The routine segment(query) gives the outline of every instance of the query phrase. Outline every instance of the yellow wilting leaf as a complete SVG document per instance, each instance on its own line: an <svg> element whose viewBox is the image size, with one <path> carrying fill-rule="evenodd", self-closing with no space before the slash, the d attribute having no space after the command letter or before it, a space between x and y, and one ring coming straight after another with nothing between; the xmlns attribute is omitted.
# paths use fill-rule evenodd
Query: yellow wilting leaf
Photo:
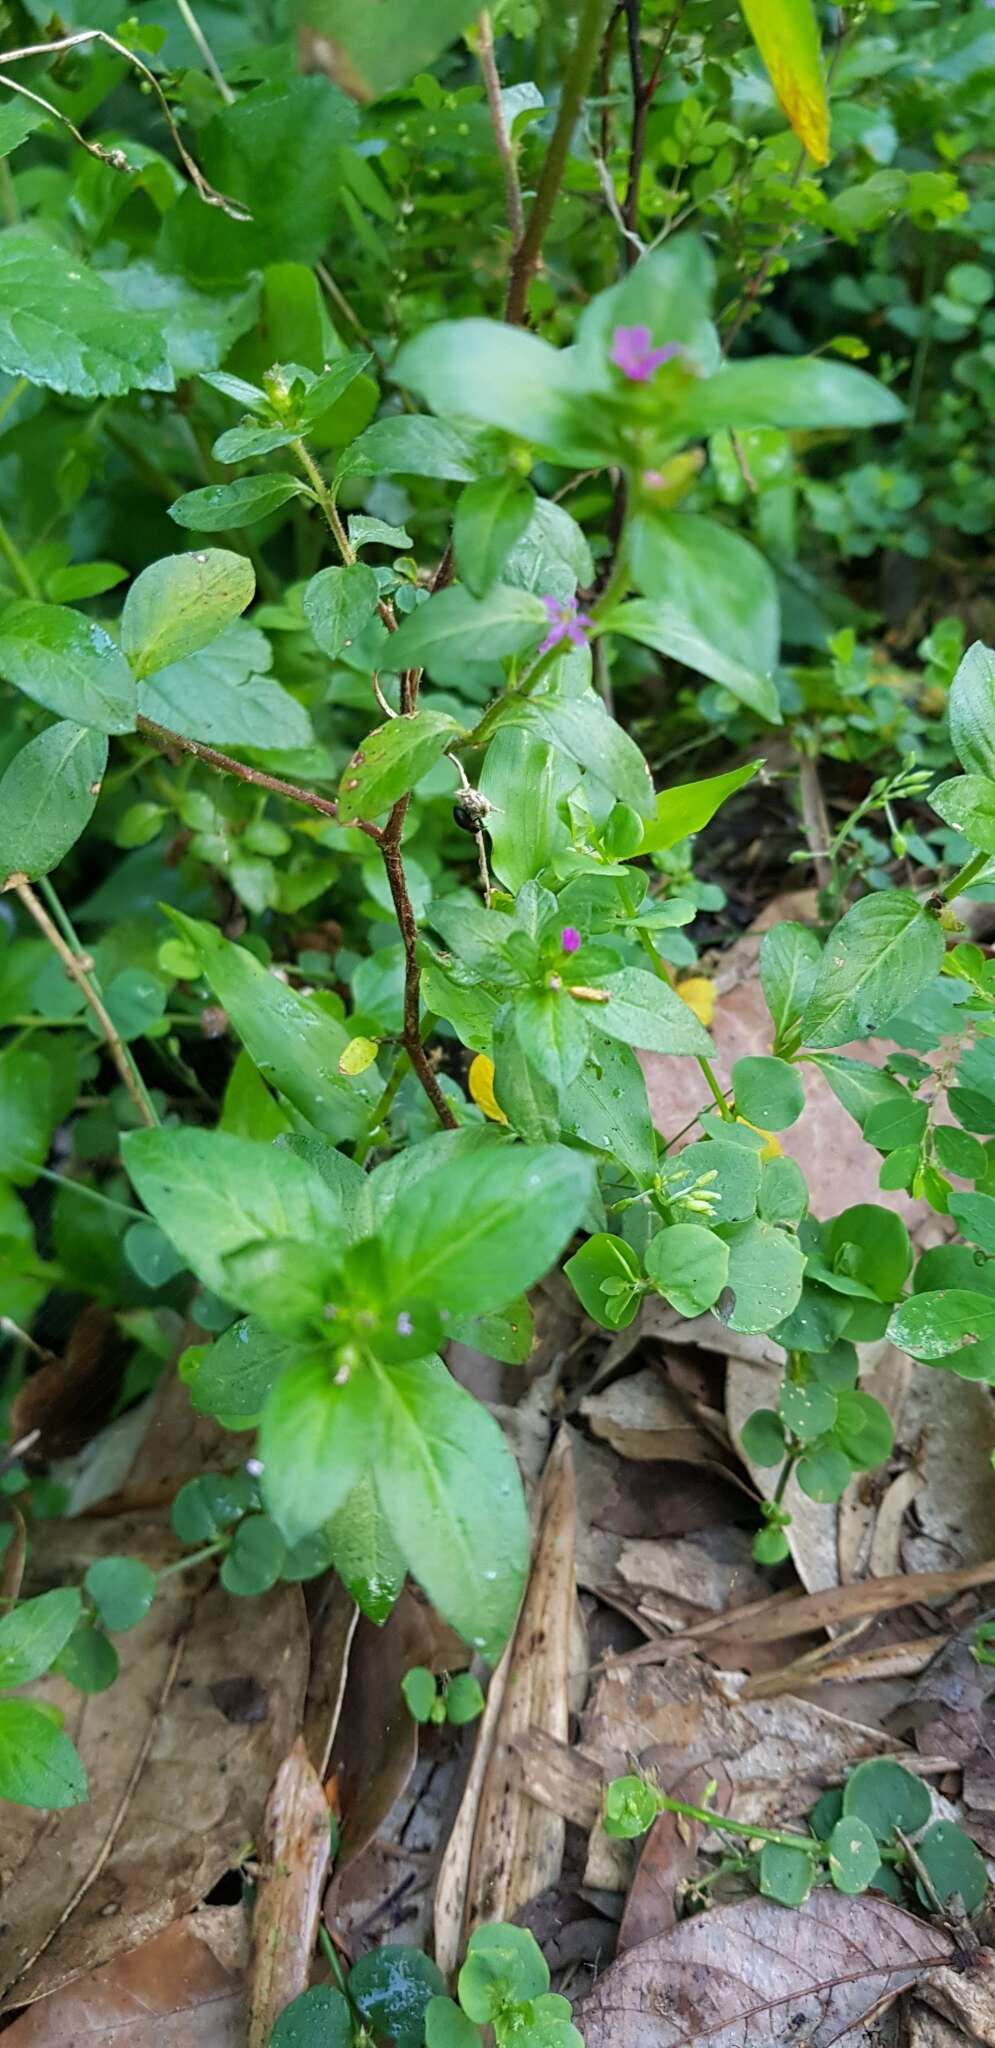
<svg viewBox="0 0 995 2048"><path fill-rule="evenodd" d="M377 1042L367 1037L357 1036L350 1040L341 1053L338 1063L339 1072L345 1076L356 1076L366 1071L376 1058L378 1050Z"/></svg>
<svg viewBox="0 0 995 2048"><path fill-rule="evenodd" d="M770 77L776 96L796 136L816 163L822 165L829 161L829 113L816 17L811 0L740 0L742 12Z"/></svg>
<svg viewBox="0 0 995 2048"><path fill-rule="evenodd" d="M495 1098L494 1083L495 1070L493 1061L486 1054L477 1054L473 1060L469 1070L468 1081L471 1097L488 1119L506 1125L509 1121Z"/></svg>
<svg viewBox="0 0 995 2048"><path fill-rule="evenodd" d="M783 1149L776 1135L762 1127L755 1124L745 1117L738 1115L735 1120L763 1137L765 1141L759 1156L765 1162L783 1156Z"/></svg>
<svg viewBox="0 0 995 2048"><path fill-rule="evenodd" d="M706 1029L712 1024L718 999L715 984L706 976L692 976L677 983L677 992Z"/></svg>

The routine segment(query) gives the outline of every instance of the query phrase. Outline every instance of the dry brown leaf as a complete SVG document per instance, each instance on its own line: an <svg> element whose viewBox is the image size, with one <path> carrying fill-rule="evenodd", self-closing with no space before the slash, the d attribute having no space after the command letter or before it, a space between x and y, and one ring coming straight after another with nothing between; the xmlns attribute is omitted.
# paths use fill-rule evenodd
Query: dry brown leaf
<svg viewBox="0 0 995 2048"><path fill-rule="evenodd" d="M995 1953L983 1948L971 1958L966 1968L953 1968L938 1970L922 1987L921 1996L951 2024L963 2029L970 2041L982 2044L982 2048L995 2048Z"/></svg>
<svg viewBox="0 0 995 2048"><path fill-rule="evenodd" d="M527 1794L554 1813L588 1831L596 1824L601 1809L606 1781L602 1767L579 1747L565 1743L539 1729L530 1728L513 1737L511 1745L519 1761L522 1785Z"/></svg>
<svg viewBox="0 0 995 2048"><path fill-rule="evenodd" d="M322 1891L330 1850L329 1812L321 1782L308 1757L303 1738L299 1738L277 1772L264 1820L260 1853L261 1868L253 1916L251 1958L248 1993L249 2015L248 2048L267 2048L277 2015L308 1986L316 1939Z"/></svg>
<svg viewBox="0 0 995 2048"><path fill-rule="evenodd" d="M351 1644L360 1619L359 1610L337 1575L332 1573L306 1590L311 1648L311 1665L304 1712L303 1732L307 1751L321 1779L325 1778L345 1693Z"/></svg>
<svg viewBox="0 0 995 2048"><path fill-rule="evenodd" d="M586 1396L579 1404L579 1412L589 1424L595 1436L607 1442L621 1457L641 1461L669 1461L719 1464L717 1445L690 1420L686 1407L656 1371L647 1369L615 1382L600 1392Z"/></svg>
<svg viewBox="0 0 995 2048"><path fill-rule="evenodd" d="M331 1750L331 1782L342 1827L336 1870L337 1879L373 1839L382 1821L409 1780L418 1754L418 1729L400 1689L405 1672L413 1665L434 1666L437 1626L428 1608L408 1585L382 1628L361 1617L352 1640L345 1691ZM334 1880L328 1909L333 1912Z"/></svg>
<svg viewBox="0 0 995 2048"><path fill-rule="evenodd" d="M595 1592L606 1590L631 1599L631 1591L617 1573L618 1558L626 1540L656 1540L726 1526L743 1516L742 1488L712 1467L672 1465L664 1471L654 1464L624 1461L606 1446L590 1443L581 1431L570 1430L577 1489L577 1577L580 1587Z"/></svg>
<svg viewBox="0 0 995 2048"><path fill-rule="evenodd" d="M210 1907L181 1917L156 1937L34 2004L4 2033L5 2048L133 2048L242 2048L245 2040L245 2006L242 1980L247 1950L247 1923L241 1907Z"/></svg>
<svg viewBox="0 0 995 2048"><path fill-rule="evenodd" d="M902 2048L966 2048L970 2048L971 2037L967 2035L959 2028L915 2000L910 2000L907 2018L907 2027Z"/></svg>
<svg viewBox="0 0 995 2048"><path fill-rule="evenodd" d="M694 1870L703 1833L702 1826L670 1812L660 1812L646 1836L625 1905L618 1938L618 1954L677 1926L677 1889ZM670 1784L670 1796L700 1807L706 1800L713 1811L728 1813L733 1789L724 1771L693 1766Z"/></svg>
<svg viewBox="0 0 995 2048"><path fill-rule="evenodd" d="M705 1914L630 1950L602 1976L574 2014L588 2048L745 2048L784 2048L786 2043L804 2043L806 2048L831 2048L872 2012L945 1962L953 1947L948 1936L885 1900L817 1889L800 1909L786 1909L757 1897Z"/></svg>
<svg viewBox="0 0 995 2048"><path fill-rule="evenodd" d="M485 1920L506 1920L558 1877L563 1851L563 1822L522 1792L520 1773L511 1745L515 1736L533 1725L562 1741L568 1730L572 1627L575 1593L576 1500L570 1437L565 1430L559 1433L546 1467L538 1505L538 1524L531 1571L510 1651L491 1683L491 1694L499 1689L495 1710L480 1726L475 1763L440 1875L437 1893L436 1956L444 1972L454 1968L463 1935ZM479 1757L486 1758L481 1772L475 1768Z"/></svg>
<svg viewBox="0 0 995 2048"><path fill-rule="evenodd" d="M989 1386L940 1371L919 1370L912 1381L903 1422L903 1439L918 1444L922 1486L915 1503L914 1527L905 1533L901 1561L911 1571L973 1564L995 1555L995 1476L991 1461L995 1445L995 1407Z"/></svg>
<svg viewBox="0 0 995 2048"><path fill-rule="evenodd" d="M58 1705L89 1769L90 1803L52 1815L8 1808L0 1848L3 1927L0 1931L0 1980L7 2008L29 2002L158 1934L174 1917L188 1912L253 1848L273 1775L299 1728L309 1657L304 1606L299 1587L285 1584L248 1605L210 1584L203 1568L164 1579L146 1621L117 1640L122 1673L108 1691L87 1696L52 1678L31 1690ZM51 1582L77 1582L92 1557L114 1554L136 1555L155 1567L176 1556L176 1543L160 1521L135 1516L124 1520L45 1524L32 1563ZM234 1717L218 1704L218 1687L251 1675L262 1697L251 1721Z"/></svg>
<svg viewBox="0 0 995 2048"><path fill-rule="evenodd" d="M88 1303L72 1323L62 1358L49 1353L44 1363L24 1380L11 1410L11 1432L16 1439L36 1431L39 1435L30 1455L46 1459L71 1456L98 1433L112 1412L130 1349L109 1311L95 1303Z"/></svg>
<svg viewBox="0 0 995 2048"><path fill-rule="evenodd" d="M914 1641L893 1643L847 1655L837 1654L837 1644L823 1645L775 1671L750 1679L742 1696L755 1699L775 1697L781 1693L811 1690L828 1683L855 1683L916 1676L926 1668L935 1654L936 1638L922 1638Z"/></svg>
<svg viewBox="0 0 995 2048"><path fill-rule="evenodd" d="M649 1618L671 1627L681 1627L709 1612L726 1614L763 1596L767 1581L763 1572L753 1563L749 1533L733 1526L720 1526L696 1536L628 1541L622 1546L617 1565L618 1578L638 1592L640 1605Z"/></svg>

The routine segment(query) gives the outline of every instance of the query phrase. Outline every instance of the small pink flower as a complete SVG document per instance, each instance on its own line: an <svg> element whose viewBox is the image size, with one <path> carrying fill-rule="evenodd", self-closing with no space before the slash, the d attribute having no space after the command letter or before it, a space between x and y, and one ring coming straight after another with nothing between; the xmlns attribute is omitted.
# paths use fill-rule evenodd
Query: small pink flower
<svg viewBox="0 0 995 2048"><path fill-rule="evenodd" d="M544 596L541 600L550 624L550 630L539 646L539 652L544 653L566 640L576 647L583 647L586 643L584 629L592 626L593 620L586 613L578 611L578 602L576 597L562 601L552 596Z"/></svg>
<svg viewBox="0 0 995 2048"><path fill-rule="evenodd" d="M578 929L571 926L562 928L561 937L562 950L568 954L574 954L579 950L582 944L582 935Z"/></svg>
<svg viewBox="0 0 995 2048"><path fill-rule="evenodd" d="M667 343L657 348L652 348L650 328L639 323L631 327L618 327L614 329L609 359L629 381L644 383L651 381L659 367L683 354L681 345L675 342Z"/></svg>

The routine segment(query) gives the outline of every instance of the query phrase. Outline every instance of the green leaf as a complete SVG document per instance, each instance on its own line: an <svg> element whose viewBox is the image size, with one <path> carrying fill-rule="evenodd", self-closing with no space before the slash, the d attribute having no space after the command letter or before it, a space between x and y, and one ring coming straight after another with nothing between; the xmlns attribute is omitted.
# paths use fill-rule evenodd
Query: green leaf
<svg viewBox="0 0 995 2048"><path fill-rule="evenodd" d="M357 818L373 819L384 814L425 775L461 728L450 715L424 709L399 715L367 734L346 768L340 784L337 802L340 823L346 824ZM400 634L393 636L392 660Z"/></svg>
<svg viewBox="0 0 995 2048"><path fill-rule="evenodd" d="M779 700L773 678L780 646L780 618L776 582L768 563L750 543L701 515L671 512L635 521L632 560L635 581L644 595L618 606L604 621L606 628L638 640L719 683L770 723L781 723Z"/></svg>
<svg viewBox="0 0 995 2048"><path fill-rule="evenodd" d="M169 515L179 526L196 531L220 532L247 526L267 517L294 498L306 493L306 487L302 481L290 475L269 474L239 479L227 484L210 486L183 494L169 508Z"/></svg>
<svg viewBox="0 0 995 2048"><path fill-rule="evenodd" d="M507 473L491 478L484 478L465 487L457 503L453 528L453 541L459 574L473 596L480 598L498 580L510 552L530 524L535 501L531 487L514 474Z"/></svg>
<svg viewBox="0 0 995 2048"><path fill-rule="evenodd" d="M858 1470L869 1470L882 1464L890 1454L894 1438L894 1431L888 1411L873 1397L858 1389L842 1389L837 1396L837 1412L834 1430L835 1441Z"/></svg>
<svg viewBox="0 0 995 2048"><path fill-rule="evenodd" d="M426 70L474 17L473 0L429 0L413 11L407 0L380 0L374 12L357 11L349 0L296 0L295 13L324 39L333 74L343 88L361 102L373 100Z"/></svg>
<svg viewBox="0 0 995 2048"><path fill-rule="evenodd" d="M259 302L258 277L240 278L232 290L223 293L198 290L177 274L161 270L155 263L132 256L125 266L102 271L102 281L112 293L116 314L152 316L163 339L172 374L177 380L216 370L234 344L255 321Z"/></svg>
<svg viewBox="0 0 995 2048"><path fill-rule="evenodd" d="M817 428L838 429L892 424L904 418L904 408L892 392L863 371L821 357L758 356L724 365L714 376L696 382L688 398L683 429L689 436L707 436L724 427L738 431L769 426L810 431Z"/></svg>
<svg viewBox="0 0 995 2048"><path fill-rule="evenodd" d="M496 658L522 652L535 646L549 626L541 601L531 592L497 583L478 601L463 586L453 586L436 593L408 614L391 640L390 657L394 667L426 666L431 674L434 659L445 661L461 656L466 661Z"/></svg>
<svg viewBox="0 0 995 2048"><path fill-rule="evenodd" d="M348 476L396 474L463 482L470 481L478 474L479 461L471 435L458 427L426 416L401 414L375 421L342 453L336 473L337 482Z"/></svg>
<svg viewBox="0 0 995 2048"><path fill-rule="evenodd" d="M502 723L521 725L536 732L585 767L621 801L631 806L642 817L651 817L656 804L649 769L636 742L606 711L599 697L591 689L569 697L555 683L530 695L511 694L502 708Z"/></svg>
<svg viewBox="0 0 995 2048"><path fill-rule="evenodd" d="M782 1384L778 1404L780 1415L787 1428L802 1442L810 1443L834 1427L837 1414L837 1398L830 1389L815 1382L800 1384L787 1380Z"/></svg>
<svg viewBox="0 0 995 2048"><path fill-rule="evenodd" d="M220 1577L224 1589L235 1597L256 1597L270 1590L281 1576L287 1559L287 1546L273 1522L265 1514L250 1514L236 1526L231 1545L222 1562Z"/></svg>
<svg viewBox="0 0 995 2048"><path fill-rule="evenodd" d="M482 2038L478 2029L453 2000L437 1996L430 2001L425 2014L425 2048L480 2048Z"/></svg>
<svg viewBox="0 0 995 2048"><path fill-rule="evenodd" d="M0 109L0 158L7 156L20 146L24 140L49 118L44 109L22 99L10 99Z"/></svg>
<svg viewBox="0 0 995 2048"><path fill-rule="evenodd" d="M761 1467L779 1466L783 1461L786 1449L785 1433L781 1419L773 1410L761 1409L753 1412L747 1419L741 1432L740 1439L744 1454L753 1463Z"/></svg>
<svg viewBox="0 0 995 2048"><path fill-rule="evenodd" d="M387 1371L377 1367L381 1434L376 1467L377 1491L395 1538L411 1572L445 1620L494 1663L515 1620L528 1562L529 1524L516 1463L501 1430L491 1415L453 1380L439 1359L431 1358ZM426 1203L430 1200L427 1175L421 1185Z"/></svg>
<svg viewBox="0 0 995 2048"><path fill-rule="evenodd" d="M373 2037L390 2037L396 2048L419 2048L423 2040L425 2009L431 1998L445 1994L445 1980L436 1965L417 1948L395 1944L385 1944L361 1957L353 1966L348 1976L348 1994Z"/></svg>
<svg viewBox="0 0 995 2048"><path fill-rule="evenodd" d="M515 1021L518 1040L530 1064L559 1092L569 1087L581 1070L587 1055L589 1042L587 1025L581 1005L564 990L536 989L519 994L515 1003Z"/></svg>
<svg viewBox="0 0 995 2048"><path fill-rule="evenodd" d="M458 1982L460 2002L466 2014L480 2025L498 2019L503 2007L535 2000L548 1989L549 1970L533 1935L526 1929L498 1923L477 1928L471 1938Z"/></svg>
<svg viewBox="0 0 995 2048"><path fill-rule="evenodd" d="M367 1618L379 1626L386 1621L403 1588L406 1564L396 1544L375 1488L372 1473L367 1472L357 1481L327 1525L332 1561L347 1591Z"/></svg>
<svg viewBox="0 0 995 2048"><path fill-rule="evenodd" d="M900 1303L891 1316L886 1333L890 1341L917 1359L927 1362L944 1359L954 1352L972 1347L995 1336L995 1299L990 1295L962 1288L941 1288L913 1296Z"/></svg>
<svg viewBox="0 0 995 2048"><path fill-rule="evenodd" d="M692 1318L715 1305L726 1283L730 1262L728 1246L711 1231L699 1225L678 1223L662 1230L650 1240L645 1253L646 1272L654 1287L680 1314Z"/></svg>
<svg viewBox="0 0 995 2048"><path fill-rule="evenodd" d="M270 2034L268 2048L351 2048L354 2041L353 2016L346 1997L336 1988L326 1985L315 1985L292 1999L279 2015Z"/></svg>
<svg viewBox="0 0 995 2048"><path fill-rule="evenodd" d="M988 1876L986 1864L977 1847L964 1832L952 1822L939 1819L928 1829L917 1844L918 1854L927 1871L935 1892L944 1904L958 1894L966 1914L974 1914L984 1902L988 1889ZM916 1885L921 1900L932 1909L934 1903L919 1880Z"/></svg>
<svg viewBox="0 0 995 2048"><path fill-rule="evenodd" d="M912 1245L906 1226L894 1212L875 1204L857 1204L844 1211L826 1226L824 1240L827 1261L837 1276L849 1278L872 1290L879 1300L891 1302L897 1299L903 1288L912 1264Z"/></svg>
<svg viewBox="0 0 995 2048"><path fill-rule="evenodd" d="M595 1233L566 1264L564 1269L583 1307L601 1327L611 1329L627 1327L636 1316L641 1296L639 1284L642 1277L638 1257L624 1240L606 1233Z"/></svg>
<svg viewBox="0 0 995 2048"><path fill-rule="evenodd" d="M197 955L204 975L260 1074L320 1130L333 1139L355 1138L365 1130L371 1107L381 1087L376 1074L342 1075L339 1064L350 1038L344 1024L269 972L248 950L224 939L214 927L174 911L168 914Z"/></svg>
<svg viewBox="0 0 995 2048"><path fill-rule="evenodd" d="M710 1221L715 1224L752 1219L756 1210L761 1178L761 1163L756 1149L721 1139L707 1139L683 1148L679 1155L680 1177L672 1180L673 1199L686 1192L695 1181L706 1175L705 1188L714 1201Z"/></svg>
<svg viewBox="0 0 995 2048"><path fill-rule="evenodd" d="M868 1062L836 1054L826 1053L812 1056L811 1062L824 1077L836 1096L863 1131L875 1110L885 1105L903 1107L909 1100L907 1089L892 1077Z"/></svg>
<svg viewBox="0 0 995 2048"><path fill-rule="evenodd" d="M639 854L667 850L684 838L703 829L727 799L751 780L763 764L759 761L751 761L737 769L661 792L656 798L656 818L644 827ZM774 931L793 928L780 925Z"/></svg>
<svg viewBox="0 0 995 2048"><path fill-rule="evenodd" d="M905 1146L916 1150L927 1126L929 1113L928 1105L906 1094L904 1100L892 1100L882 1103L871 1109L864 1122L863 1133L869 1143L882 1152L892 1153Z"/></svg>
<svg viewBox="0 0 995 2048"><path fill-rule="evenodd" d="M774 1023L776 1051L794 1050L800 1041L800 1020L816 980L822 949L816 934L805 926L785 921L774 926L764 934L760 947L759 970L764 998Z"/></svg>
<svg viewBox="0 0 995 2048"><path fill-rule="evenodd" d="M0 672L19 689L60 716L109 734L129 733L136 726L137 696L130 668L109 635L92 620L68 608L19 599L4 606L0 614Z"/></svg>
<svg viewBox="0 0 995 2048"><path fill-rule="evenodd" d="M407 1671L401 1681L401 1690L412 1717L420 1724L427 1724L438 1697L438 1687L434 1673L424 1667L414 1666Z"/></svg>
<svg viewBox="0 0 995 2048"><path fill-rule="evenodd" d="M742 12L769 74L776 96L802 146L816 164L823 165L829 161L829 109L821 56L818 25L811 0L740 0Z"/></svg>
<svg viewBox="0 0 995 2048"><path fill-rule="evenodd" d="M856 1895L865 1891L875 1878L881 1860L878 1844L873 1833L863 1820L845 1812L833 1829L828 1842L830 1876L835 1889L847 1895Z"/></svg>
<svg viewBox="0 0 995 2048"><path fill-rule="evenodd" d="M583 378L570 351L559 351L524 329L475 318L435 324L400 349L393 373L402 385L419 393L436 412L501 428L538 444L567 451L576 435L570 407L584 392Z"/></svg>
<svg viewBox="0 0 995 2048"><path fill-rule="evenodd" d="M815 1879L815 1864L813 1854L803 1847L793 1848L783 1844L765 1843L761 1852L759 1864L759 1887L762 1895L773 1899L786 1906L799 1907L808 1896Z"/></svg>
<svg viewBox="0 0 995 2048"><path fill-rule="evenodd" d="M978 640L969 648L958 667L949 694L949 717L951 737L958 759L969 774L995 779L995 654Z"/></svg>
<svg viewBox="0 0 995 2048"><path fill-rule="evenodd" d="M450 1725L459 1726L467 1725L479 1717L485 1707L485 1698L478 1680L470 1672L460 1672L446 1682L444 1693L447 1719Z"/></svg>
<svg viewBox="0 0 995 2048"><path fill-rule="evenodd" d="M228 1474L207 1472L185 1482L174 1498L170 1518L174 1532L181 1542L198 1546L218 1540L256 1504L255 1484L244 1468Z"/></svg>
<svg viewBox="0 0 995 2048"><path fill-rule="evenodd" d="M226 1300L233 1291L225 1261L248 1247L285 1240L326 1250L343 1231L341 1207L330 1188L312 1168L284 1148L189 1126L129 1132L121 1142L126 1167L144 1204L206 1286Z"/></svg>
<svg viewBox="0 0 995 2048"><path fill-rule="evenodd" d="M977 1193L951 1195L949 1202L949 1213L957 1223L963 1235L989 1253L995 1252L995 1197Z"/></svg>
<svg viewBox="0 0 995 2048"><path fill-rule="evenodd" d="M720 1226L731 1253L727 1284L732 1304L730 1311L721 1310L719 1319L735 1331L758 1332L771 1330L792 1311L800 1297L805 1265L804 1255L793 1235L767 1223L746 1220Z"/></svg>
<svg viewBox="0 0 995 2048"><path fill-rule="evenodd" d="M179 1370L189 1392L191 1404L198 1412L225 1418L231 1424L248 1427L256 1421L268 1396L281 1374L299 1355L298 1345L274 1334L254 1316L235 1322L209 1346L182 1354Z"/></svg>
<svg viewBox="0 0 995 2048"><path fill-rule="evenodd" d="M606 1788L602 1821L605 1833L612 1839L634 1839L648 1831L661 1811L655 1785L645 1778L633 1774L612 1780Z"/></svg>
<svg viewBox="0 0 995 2048"><path fill-rule="evenodd" d="M315 741L310 719L302 704L264 671L271 665L271 651L265 637L243 619L236 620L209 644L184 659L173 661L145 681L140 705L144 716L178 733L215 746L256 748L269 752L307 747Z"/></svg>
<svg viewBox="0 0 995 2048"><path fill-rule="evenodd" d="M928 1789L919 1778L891 1758L868 1759L851 1772L843 1793L843 1814L857 1816L865 1822L879 1842L889 1842L897 1825L907 1834L916 1834L928 1821L931 1811L931 1799Z"/></svg>
<svg viewBox="0 0 995 2048"><path fill-rule="evenodd" d="M255 593L255 575L249 559L220 548L164 557L143 570L130 587L122 614L123 647L139 680L189 656L217 638L246 608Z"/></svg>
<svg viewBox="0 0 995 2048"><path fill-rule="evenodd" d="M99 1559L89 1566L83 1581L84 1587L96 1607L103 1626L113 1633L128 1631L142 1620L151 1607L156 1591L156 1574L139 1559L123 1556L112 1556Z"/></svg>
<svg viewBox="0 0 995 2048"><path fill-rule="evenodd" d="M376 613L379 585L374 571L367 565L358 563L325 569L311 578L305 587L303 595L304 614L318 647L330 658L335 659L344 648L360 635Z"/></svg>
<svg viewBox="0 0 995 2048"><path fill-rule="evenodd" d="M284 1371L266 1402L259 1430L259 1454L264 1467L261 1485L266 1508L289 1544L297 1543L337 1512L365 1470L375 1462L378 1447L377 1391L368 1371L363 1367L345 1368L347 1377L337 1380L334 1355L330 1353L315 1353Z"/></svg>
<svg viewBox="0 0 995 2048"><path fill-rule="evenodd" d="M943 783L932 793L929 800L932 807L943 820L964 835L972 845L989 854L995 854L995 783L988 774L966 774Z"/></svg>
<svg viewBox="0 0 995 2048"><path fill-rule="evenodd" d="M0 1690L28 1683L48 1671L76 1627L81 1611L81 1597L77 1588L61 1588L21 1602L0 1618Z"/></svg>
<svg viewBox="0 0 995 2048"><path fill-rule="evenodd" d="M599 1039L579 1075L559 1100L559 1115L562 1132L597 1151L611 1155L638 1180L651 1179L657 1169L656 1139L649 1108L645 1078L636 1056L626 1044Z"/></svg>
<svg viewBox="0 0 995 2048"><path fill-rule="evenodd" d="M801 1078L794 1067L777 1057L747 1056L733 1063L731 1074L737 1114L764 1130L777 1131L787 1128L799 1118L805 1108L805 1093Z"/></svg>
<svg viewBox="0 0 995 2048"><path fill-rule="evenodd" d="M714 1050L711 1039L690 1008L663 978L637 968L626 968L600 979L600 987L610 996L607 1003L590 1003L589 1022L597 1031L639 1049L659 1052L710 1055Z"/></svg>
<svg viewBox="0 0 995 2048"><path fill-rule="evenodd" d="M758 1212L764 1221L792 1225L800 1223L808 1208L808 1190L803 1171L793 1159L783 1155L763 1163L758 1201Z"/></svg>
<svg viewBox="0 0 995 2048"><path fill-rule="evenodd" d="M493 807L487 818L491 870L510 892L516 893L525 881L539 877L559 852L569 844L569 831L558 810L562 800L578 781L578 770L557 747L528 730L502 724L489 745L477 787Z"/></svg>
<svg viewBox="0 0 995 2048"><path fill-rule="evenodd" d="M888 1018L904 1007L941 968L945 941L938 919L929 914L911 892L895 889L872 894L861 899L844 915L827 942L801 1024L802 1042L811 1047L827 1048L872 1035Z"/></svg>
<svg viewBox="0 0 995 2048"><path fill-rule="evenodd" d="M106 735L68 722L60 722L44 730L15 753L0 780L0 885L14 873L33 881L56 867L79 837L93 813L107 763L108 747Z"/></svg>
<svg viewBox="0 0 995 2048"><path fill-rule="evenodd" d="M34 1808L61 1809L84 1803L88 1795L85 1769L71 1741L42 1708L20 1699L0 1699L0 1799Z"/></svg>
<svg viewBox="0 0 995 2048"><path fill-rule="evenodd" d="M563 1147L498 1144L481 1148L428 1173L401 1192L384 1225L382 1240L395 1301L402 1310L412 1301L428 1302L452 1313L479 1313L502 1306L547 1273L580 1223L593 1189L593 1167L588 1159Z"/></svg>
<svg viewBox="0 0 995 2048"><path fill-rule="evenodd" d="M820 1504L833 1504L840 1499L850 1480L853 1469L845 1453L829 1443L809 1449L799 1460L795 1468L798 1485L807 1497Z"/></svg>
<svg viewBox="0 0 995 2048"><path fill-rule="evenodd" d="M88 269L79 257L33 227L0 231L0 369L12 378L26 377L29 381L78 398L117 396L134 389L170 391L175 387L160 322L153 314L123 310L107 284Z"/></svg>
<svg viewBox="0 0 995 2048"><path fill-rule="evenodd" d="M116 1650L106 1635L87 1617L82 1620L53 1664L52 1669L80 1691L89 1694L97 1694L107 1689L119 1676L120 1662Z"/></svg>

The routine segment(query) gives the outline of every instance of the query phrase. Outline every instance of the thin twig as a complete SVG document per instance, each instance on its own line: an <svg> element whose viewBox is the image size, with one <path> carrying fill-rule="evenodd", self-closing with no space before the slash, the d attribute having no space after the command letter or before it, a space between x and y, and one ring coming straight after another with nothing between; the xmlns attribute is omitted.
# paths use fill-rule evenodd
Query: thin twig
<svg viewBox="0 0 995 2048"><path fill-rule="evenodd" d="M234 104L236 96L226 81L205 34L188 0L176 0L178 11L196 48L222 99L229 105Z"/></svg>
<svg viewBox="0 0 995 2048"><path fill-rule="evenodd" d="M607 5L605 0L585 0L575 45L563 83L558 115L525 231L513 254L504 318L508 324L521 325L525 319L528 290L538 264L543 240L564 176L572 138L597 57Z"/></svg>
<svg viewBox="0 0 995 2048"><path fill-rule="evenodd" d="M410 799L406 794L393 808L387 825L379 836L381 852L404 950L405 962L402 1041L418 1080L443 1126L448 1129L458 1129L458 1122L440 1087L422 1044L420 1014L420 969L417 957L417 928L406 880L401 852L402 831Z"/></svg>
<svg viewBox="0 0 995 2048"><path fill-rule="evenodd" d="M26 879L14 876L7 885L12 888L59 958L66 972L78 987L97 1021L113 1062L142 1122L148 1127L157 1127L159 1120L139 1071L93 984L82 959L73 951Z"/></svg>
<svg viewBox="0 0 995 2048"><path fill-rule="evenodd" d="M178 750L192 755L217 771L313 810L335 822L338 815L336 801L321 796L305 787L248 766L235 758L204 743L159 725L143 716L138 716L137 728L165 751ZM379 829L365 820L349 821L372 838L380 839Z"/></svg>
<svg viewBox="0 0 995 2048"><path fill-rule="evenodd" d="M484 83L496 146L503 170L508 218L511 230L513 247L517 250L524 233L524 212L514 146L507 126L501 94L501 83L495 56L493 29L490 11L485 8L479 18L477 32L477 54Z"/></svg>
<svg viewBox="0 0 995 2048"><path fill-rule="evenodd" d="M816 760L803 752L799 757L799 788L803 829L807 846L812 857L817 885L820 890L828 888L832 880L832 864L828 856L832 833L826 808Z"/></svg>

